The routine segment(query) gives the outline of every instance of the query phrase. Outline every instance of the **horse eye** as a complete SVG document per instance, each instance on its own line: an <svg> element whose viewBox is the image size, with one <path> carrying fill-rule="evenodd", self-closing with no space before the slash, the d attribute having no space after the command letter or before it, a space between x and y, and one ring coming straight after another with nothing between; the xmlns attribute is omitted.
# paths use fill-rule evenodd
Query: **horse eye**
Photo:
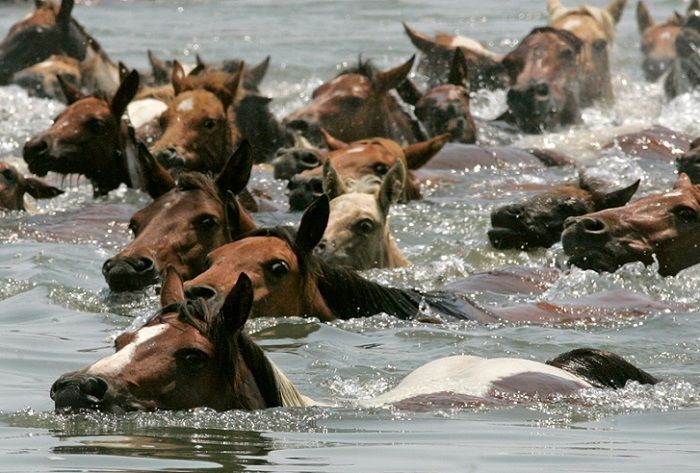
<svg viewBox="0 0 700 473"><path fill-rule="evenodd" d="M278 278L280 278L288 274L290 270L288 264L282 260L278 260L271 263L269 267L269 270L272 275Z"/></svg>
<svg viewBox="0 0 700 473"><path fill-rule="evenodd" d="M203 271L206 271L210 269L212 265L211 259L208 257L207 256L204 260L203 265Z"/></svg>
<svg viewBox="0 0 700 473"><path fill-rule="evenodd" d="M387 173L388 171L388 167L386 164L382 163L378 163L373 166L374 171L379 175L383 175Z"/></svg>
<svg viewBox="0 0 700 473"><path fill-rule="evenodd" d="M212 130L216 128L217 124L217 123L215 120L211 119L206 119L203 123L203 127L208 130Z"/></svg>
<svg viewBox="0 0 700 473"><path fill-rule="evenodd" d="M593 49L597 52L601 52L605 50L607 47L607 41L600 39L593 42Z"/></svg>
<svg viewBox="0 0 700 473"><path fill-rule="evenodd" d="M86 126L88 130L96 134L100 134L104 132L107 128L107 124L103 121L99 119L95 118L91 118L91 119L87 121Z"/></svg>
<svg viewBox="0 0 700 473"><path fill-rule="evenodd" d="M573 61L575 57L575 53L573 49L564 49L560 54L561 59L568 61Z"/></svg>
<svg viewBox="0 0 700 473"><path fill-rule="evenodd" d="M693 209L689 207L685 206L680 206L675 208L674 208L673 212L682 222L687 223L691 223L697 221L697 212Z"/></svg>
<svg viewBox="0 0 700 473"><path fill-rule="evenodd" d="M14 172L10 169L4 169L1 173L3 176L7 181L12 182L16 180L16 178Z"/></svg>
<svg viewBox="0 0 700 473"><path fill-rule="evenodd" d="M219 226L219 222L217 218L211 215L206 215L199 217L196 223L197 226L207 229L211 229Z"/></svg>
<svg viewBox="0 0 700 473"><path fill-rule="evenodd" d="M209 361L209 356L201 350L193 348L186 348L178 351L175 356L181 363L185 364L187 368L193 370L197 370L203 368L205 364Z"/></svg>
<svg viewBox="0 0 700 473"><path fill-rule="evenodd" d="M370 234L374 229L375 225L373 221L369 219L364 219L357 223L357 227L362 233L366 234Z"/></svg>
<svg viewBox="0 0 700 473"><path fill-rule="evenodd" d="M135 235L137 234L139 227L138 223L136 221L132 220L131 222L130 220L128 227L131 232Z"/></svg>

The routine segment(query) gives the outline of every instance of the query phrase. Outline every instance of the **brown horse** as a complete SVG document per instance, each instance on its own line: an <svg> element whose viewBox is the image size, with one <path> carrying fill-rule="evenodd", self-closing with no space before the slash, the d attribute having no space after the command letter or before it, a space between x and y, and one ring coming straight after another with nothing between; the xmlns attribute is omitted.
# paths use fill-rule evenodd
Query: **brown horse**
<svg viewBox="0 0 700 473"><path fill-rule="evenodd" d="M25 205L24 198L26 193L37 199L47 199L55 197L63 193L63 191L47 184L41 180L33 177L25 177L20 174L15 167L10 164L4 162L0 162L0 209L11 210L25 210Z"/></svg>
<svg viewBox="0 0 700 473"><path fill-rule="evenodd" d="M159 140L152 146L151 151L159 162L168 169L183 169L193 171L218 173L222 169L226 159L231 153L240 140L240 135L230 114L230 108L236 97L242 73L231 74L220 72L211 72L187 77L177 61L172 78L172 84L176 95L160 118L163 133Z"/></svg>
<svg viewBox="0 0 700 473"><path fill-rule="evenodd" d="M508 83L508 78L500 62L503 57L485 48L483 44L473 39L461 36L442 33L438 33L434 38L411 29L407 24L403 23L405 31L412 43L422 54L419 67L428 77L429 87L435 87L444 84L450 73L455 51L461 51L466 60L470 90L478 90L482 88L497 89L506 87Z"/></svg>
<svg viewBox="0 0 700 473"><path fill-rule="evenodd" d="M664 84L664 88L667 96L672 98L695 89L700 86L700 45L700 10L694 10L688 14L684 23L676 38L675 43L676 58L670 72L666 77Z"/></svg>
<svg viewBox="0 0 700 473"><path fill-rule="evenodd" d="M671 163L681 155L690 149L692 138L684 133L672 130L659 125L654 126L638 131L624 134L616 137L610 142L603 146L603 149L608 149L616 147L626 154L633 157L648 160L667 162Z"/></svg>
<svg viewBox="0 0 700 473"><path fill-rule="evenodd" d="M71 103L59 115L49 129L29 140L24 146L23 155L32 173L43 177L50 171L66 174L82 174L92 182L95 196L105 195L123 183L132 188L148 189L150 174L164 172L159 165L150 164L144 169L133 133L122 117L138 88L139 78L137 71L132 71L122 83L113 98L109 100L100 95L84 97L77 90L62 82L64 94Z"/></svg>
<svg viewBox="0 0 700 473"><path fill-rule="evenodd" d="M77 88L81 88L82 76L79 63L76 59L66 56L59 56L53 55L46 60L22 70L14 74L11 79L11 83L18 85L26 90L29 95L45 98L49 98L65 102L67 101L63 93L58 77L59 76L66 82Z"/></svg>
<svg viewBox="0 0 700 473"><path fill-rule="evenodd" d="M642 37L641 48L644 58L642 68L647 81L656 81L672 66L676 58L675 41L686 18L676 12L663 23L655 22L647 6L643 1L639 1L637 7L637 20L639 31ZM694 10L700 10L700 1L693 0L687 10L688 14Z"/></svg>
<svg viewBox="0 0 700 473"><path fill-rule="evenodd" d="M668 309L667 305L652 300L642 295L623 291L614 291L556 303L544 302L492 309L483 308L464 295L450 291L427 292L386 287L363 278L351 269L322 261L313 251L325 232L329 214L328 198L323 196L308 208L304 214L297 232L285 227L259 229L213 251L209 256L210 268L185 284L185 293L190 299L202 298L208 300L212 307L218 307L241 273L246 273L252 279L255 292L253 317L286 316L315 317L323 321L364 317L384 312L402 319L426 318L433 321L440 317L470 320L486 324L509 322L555 324L584 320L645 315L651 312Z"/></svg>
<svg viewBox="0 0 700 473"><path fill-rule="evenodd" d="M387 71L377 71L369 61L360 61L357 67L342 72L334 79L319 86L312 94L312 102L287 116L284 121L289 128L300 133L316 145L321 145L322 137L321 132L322 128L343 141L351 142L372 137L383 137L392 139L400 143L414 143L425 138L417 121L413 119L407 111L403 110L400 101L390 92L400 86L408 75L414 62L415 56L403 64Z"/></svg>
<svg viewBox="0 0 700 473"><path fill-rule="evenodd" d="M658 260L658 272L663 276L672 276L684 269L700 262L700 206L700 187L693 185L687 175L681 174L673 190L644 197L623 207L605 210L569 219L565 223L562 239L565 252L570 256L570 263L585 269L613 272L627 263L639 261L648 265Z"/></svg>
<svg viewBox="0 0 700 473"><path fill-rule="evenodd" d="M505 56L502 62L510 77L511 85L507 95L508 112L503 116L505 120L515 124L522 130L528 133L540 133L544 130L559 126L580 122L580 79L582 42L570 32L549 27L542 27L533 29L515 49Z"/></svg>
<svg viewBox="0 0 700 473"><path fill-rule="evenodd" d="M119 413L127 411L178 410L205 407L219 410L314 406L316 402L302 395L243 329L254 304L254 289L247 275L241 273L219 312L214 313L201 301L182 301L182 292L166 292L163 302L168 304L137 330L123 333L115 340L116 352L83 369L63 374L49 390L57 411L88 409ZM481 406L496 403L555 402L581 389L593 387L619 389L632 380L642 384L657 384L657 378L610 352L584 348L570 351L544 363L526 359L504 358L486 359L475 356L452 356L432 361L413 371L395 387L377 397L360 401L365 407L392 406L404 409L414 409Z"/></svg>
<svg viewBox="0 0 700 473"><path fill-rule="evenodd" d="M625 205L635 193L639 185L639 180L627 187L617 190L606 192L603 185L599 182L587 179L582 172L578 185L566 185L554 187L517 203L498 207L491 212L491 221L492 227L488 232L489 240L494 247L501 249L513 249L528 250L541 247L548 248L560 240L565 220L570 217L578 216L605 209Z"/></svg>
<svg viewBox="0 0 700 473"><path fill-rule="evenodd" d="M111 290L115 292L140 290L158 281L161 273L168 267L172 267L186 279L191 279L205 269L207 254L240 234L253 230L256 226L234 195L244 190L250 176L252 164L252 152L249 144L245 141L231 157L217 178L194 172L181 174L176 183L171 180L163 184L161 194L152 194L153 202L133 215L128 226L134 234L134 240L117 254L104 263L102 271Z"/></svg>
<svg viewBox="0 0 700 473"><path fill-rule="evenodd" d="M393 165L400 161L409 169L401 201L421 199L419 184L412 171L424 166L430 159L438 153L448 140L449 135L444 135L422 142L402 148L394 141L382 138L369 139L347 144L327 135L327 141L332 150L325 159L332 161L334 169L343 180L358 179L371 174L381 179ZM312 201L323 193L323 172L321 166L295 175L288 183L290 209L295 210L304 210Z"/></svg>
<svg viewBox="0 0 700 473"><path fill-rule="evenodd" d="M563 6L561 0L548 0L549 23L552 27L568 31L577 36L582 42L580 79L581 89L581 102L583 106L587 106L599 99L608 102L613 100L610 64L610 51L612 47L616 25L620 20L627 0L613 0L606 8L598 8L586 5L570 9Z"/></svg>
<svg viewBox="0 0 700 473"><path fill-rule="evenodd" d="M0 45L0 84L7 84L14 73L43 61L54 55L65 55L80 61L93 80L93 86L90 90L112 94L119 86L119 76L117 67L109 58L94 38L87 34L81 25L71 17L74 0L63 0L59 6L44 0L35 0L35 11L11 27L7 35Z"/></svg>
<svg viewBox="0 0 700 473"><path fill-rule="evenodd" d="M700 139L697 139L690 144L690 149L683 154L682 156L678 157L676 162L677 168L679 174L684 173L687 175L693 184L700 184Z"/></svg>

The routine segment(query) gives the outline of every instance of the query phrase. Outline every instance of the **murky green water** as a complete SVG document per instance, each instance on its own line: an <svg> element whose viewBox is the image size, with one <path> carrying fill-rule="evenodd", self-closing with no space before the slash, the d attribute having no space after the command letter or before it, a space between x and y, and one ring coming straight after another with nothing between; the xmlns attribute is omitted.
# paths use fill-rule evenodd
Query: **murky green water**
<svg viewBox="0 0 700 473"><path fill-rule="evenodd" d="M612 276L573 269L542 296L504 298L473 294L484 305L570 298L621 287L687 306L687 312L569 327L481 327L464 322L435 326L380 317L325 325L298 319L255 320L250 327L259 342L302 392L334 407L219 413L207 410L174 413L56 416L47 391L62 372L82 367L111 352L112 337L157 307L156 295L110 296L100 272L102 262L129 239L126 223L131 213L149 200L136 192L121 190L94 202L88 184L72 180L65 195L39 204L32 215L8 213L0 217L0 471L277 471L282 472L585 471L697 471L700 467L700 294L700 268L690 268L674 278L660 278L653 268L631 265ZM402 32L401 20L427 32L442 29L478 37L502 51L544 20L544 1L456 2L441 0L310 1L100 1L77 7L76 15L116 59L144 68L146 47L168 56L199 52L209 61L237 56L254 63L271 53L273 65L262 89L275 97L274 108L280 115L304 102L313 87L362 52L382 65L398 64L414 52ZM666 381L654 387L631 386L617 393L590 389L569 403L421 413L360 409L356 401L381 393L423 362L448 355L516 356L543 360L582 345L614 350ZM486 171L452 175L452 181L426 191L427 200L395 207L392 224L413 268L368 272L373 279L399 285L433 288L479 271L507 265L553 267L564 259L560 246L530 254L492 251L485 236L491 207L518 198L517 183L544 183L575 178L571 169ZM643 178L643 192L668 188L674 180L672 165L636 162L613 151L596 160L596 147L627 126L656 123L700 135L700 94L665 102L659 86L642 83L633 5L629 5L619 28L614 61L617 104L610 109L588 109L579 128L537 137L484 136L486 140L553 146L569 151L615 183L627 182L635 175ZM15 161L25 138L45 127L61 105L28 97L21 90L0 87L0 158ZM474 110L484 118L495 117L503 107L503 93L479 95ZM0 5L0 32L26 13L26 5ZM651 7L657 19L685 6L681 1L653 1ZM283 200L284 188L265 173L256 173L255 182ZM294 222L299 216L276 212L260 219L265 224Z"/></svg>

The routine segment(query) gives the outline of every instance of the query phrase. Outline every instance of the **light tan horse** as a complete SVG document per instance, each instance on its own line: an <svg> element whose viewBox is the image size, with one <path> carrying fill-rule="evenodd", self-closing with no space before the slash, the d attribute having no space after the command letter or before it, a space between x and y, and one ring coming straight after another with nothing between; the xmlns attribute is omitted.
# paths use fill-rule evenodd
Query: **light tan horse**
<svg viewBox="0 0 700 473"><path fill-rule="evenodd" d="M609 102L613 101L610 66L610 52L615 33L615 26L619 22L627 0L613 0L606 8L600 8L584 5L574 8L566 8L560 0L548 0L549 23L552 27L569 31L576 35L583 43L582 55L583 63L581 82L581 97L582 105L586 106L599 99Z"/></svg>
<svg viewBox="0 0 700 473"><path fill-rule="evenodd" d="M407 265L408 261L403 256L391 234L388 218L390 206L400 199L406 179L406 168L402 161L398 161L383 178L371 175L352 181L347 185L336 172L329 160L324 165L324 190L331 200L329 220L322 239L316 247L316 253L324 260L359 270L375 268L391 268Z"/></svg>

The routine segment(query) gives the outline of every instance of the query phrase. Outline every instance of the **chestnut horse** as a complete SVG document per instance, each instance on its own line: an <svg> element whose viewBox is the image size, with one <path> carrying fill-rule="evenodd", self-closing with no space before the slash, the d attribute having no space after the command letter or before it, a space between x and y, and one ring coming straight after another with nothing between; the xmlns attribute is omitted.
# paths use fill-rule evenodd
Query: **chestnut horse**
<svg viewBox="0 0 700 473"><path fill-rule="evenodd" d="M684 23L675 40L676 59L664 83L664 88L667 96L672 98L700 87L700 10L694 10L688 14Z"/></svg>
<svg viewBox="0 0 700 473"><path fill-rule="evenodd" d="M641 48L644 58L642 65L645 79L649 81L656 81L672 66L676 58L675 41L686 18L676 12L663 23L655 22L647 6L643 1L639 1L637 8L637 21L639 31L642 37ZM695 10L700 10L700 0L693 0L687 10L688 15Z"/></svg>
<svg viewBox="0 0 700 473"><path fill-rule="evenodd" d="M50 393L57 411L88 409L116 413L131 411L181 410L205 407L221 411L236 409L249 410L279 407L301 407L317 405L315 401L303 395L245 332L244 328L254 304L254 288L247 275L241 274L227 296L220 311L213 313L201 300L183 302L181 293L167 293L162 302L169 303L138 329L122 333L115 341L116 352L85 368L64 374L53 383ZM455 356L434 360L414 370L395 387L377 397L359 401L366 407L393 406L408 410L473 407L489 404L556 402L587 387L620 389L630 381L652 385L659 382L654 376L636 367L612 352L582 348L567 352L545 363L525 359L507 358L486 359L476 356Z"/></svg>
<svg viewBox="0 0 700 473"><path fill-rule="evenodd" d="M332 161L334 168L343 181L350 179L358 179L371 174L381 179L395 163L401 161L409 171L402 195L401 201L416 200L422 198L419 185L412 171L424 166L446 143L450 135L444 135L402 148L394 141L381 138L368 139L348 144L326 135L326 140L332 150L325 159ZM288 185L290 209L295 210L304 210L312 201L323 193L323 168L319 166L292 177Z"/></svg>
<svg viewBox="0 0 700 473"><path fill-rule="evenodd" d="M71 17L74 0L63 0L59 6L44 0L35 0L35 11L11 27L7 35L0 45L0 85L7 84L14 73L43 61L54 55L65 55L80 61L91 79L92 91L112 94L119 87L119 75L117 66L112 62L94 38L89 35L78 22Z"/></svg>
<svg viewBox="0 0 700 473"><path fill-rule="evenodd" d="M488 231L489 240L494 247L501 249L513 249L528 250L541 247L547 248L560 241L565 219L605 209L625 205L637 191L640 181L638 180L629 186L618 190L605 191L605 186L599 182L586 179L582 172L578 185L567 185L557 186L527 198L520 202L499 207L490 212L492 228Z"/></svg>
<svg viewBox="0 0 700 473"><path fill-rule="evenodd" d="M606 8L599 8L586 5L570 9L563 6L561 0L548 0L549 23L552 27L568 31L577 36L582 42L580 79L581 89L581 102L583 106L587 106L599 99L610 103L613 99L610 64L610 53L614 37L616 24L620 21L627 0L613 0Z"/></svg>
<svg viewBox="0 0 700 473"><path fill-rule="evenodd" d="M159 165L150 162L145 169L133 132L122 117L138 88L139 78L137 71L132 71L122 83L113 98L109 100L100 95L84 97L74 88L62 82L63 91L70 104L58 115L51 127L31 139L24 145L23 156L31 172L43 177L50 171L65 174L82 174L92 182L95 196L105 195L123 183L130 187L148 190L152 173L159 174L165 172Z"/></svg>
<svg viewBox="0 0 700 473"><path fill-rule="evenodd" d="M663 276L674 276L680 271L700 262L700 186L694 185L685 173L680 175L672 191L647 196L622 207L600 211L569 219L565 223L562 239L565 252L570 256L569 262L584 269L613 272L627 263L640 261L647 266L658 260L658 272Z"/></svg>
<svg viewBox="0 0 700 473"><path fill-rule="evenodd" d="M502 56L486 49L483 44L473 39L461 36L441 33L432 38L411 28L403 22L404 29L412 43L422 53L418 68L428 77L428 83L430 87L436 87L445 82L449 75L455 52L460 50L465 58L467 69L468 85L471 90L478 90L482 88L496 89L505 88L509 82L504 69L500 63Z"/></svg>
<svg viewBox="0 0 700 473"><path fill-rule="evenodd" d="M185 293L189 299L204 298L213 307L218 307L241 273L246 273L253 281L255 292L253 317L286 316L315 317L322 321L366 317L382 312L403 319L427 319L433 321L442 317L470 320L486 324L510 322L547 324L627 316L637 316L668 309L668 305L656 302L645 296L625 291L613 291L555 303L544 302L488 309L479 306L467 296L449 290L428 292L406 289L391 288L366 280L351 269L323 261L314 253L314 249L323 237L329 216L329 201L324 195L310 206L304 214L297 232L285 227L259 229L213 251L209 256L210 268L185 284Z"/></svg>
<svg viewBox="0 0 700 473"><path fill-rule="evenodd" d="M334 79L319 86L312 94L312 102L287 116L283 122L291 129L300 133L314 144L320 145L322 140L321 130L322 128L337 138L347 142L361 140L370 137L383 137L392 139L400 143L414 143L426 138L418 123L391 92L403 83L408 75L414 62L415 55L403 64L387 71L377 71L369 61L360 60L358 66L342 72Z"/></svg>
<svg viewBox="0 0 700 473"><path fill-rule="evenodd" d="M401 160L393 165L382 179L372 175L358 181L353 182L351 186L346 185L333 168L331 160L324 163L324 190L331 200L329 220L322 239L315 248L316 254L327 262L346 266L359 270L405 266L409 263L403 256L391 234L388 219L389 207L401 197L406 178L406 167Z"/></svg>
<svg viewBox="0 0 700 473"><path fill-rule="evenodd" d="M15 167L8 163L0 162L0 209L11 210L25 210L25 194L29 194L36 199L47 199L55 197L63 193L63 191L47 184L41 180L33 177L25 177L20 174Z"/></svg>
<svg viewBox="0 0 700 473"><path fill-rule="evenodd" d="M104 263L102 271L111 290L116 292L139 290L157 282L165 267L172 267L186 279L190 279L204 270L208 253L241 234L253 230L256 226L234 195L244 190L249 179L252 166L252 150L245 140L239 148L229 159L220 174L215 178L195 172L181 174L176 182L164 183L161 193L151 195L156 200L133 215L129 224L135 238L130 244Z"/></svg>
<svg viewBox="0 0 700 473"><path fill-rule="evenodd" d="M514 124L527 133L539 133L557 126L574 124L580 121L580 87L581 55L582 41L568 31L549 27L540 27L532 30L515 49L505 56L502 62L510 78L511 86L507 95L508 112L501 118Z"/></svg>

